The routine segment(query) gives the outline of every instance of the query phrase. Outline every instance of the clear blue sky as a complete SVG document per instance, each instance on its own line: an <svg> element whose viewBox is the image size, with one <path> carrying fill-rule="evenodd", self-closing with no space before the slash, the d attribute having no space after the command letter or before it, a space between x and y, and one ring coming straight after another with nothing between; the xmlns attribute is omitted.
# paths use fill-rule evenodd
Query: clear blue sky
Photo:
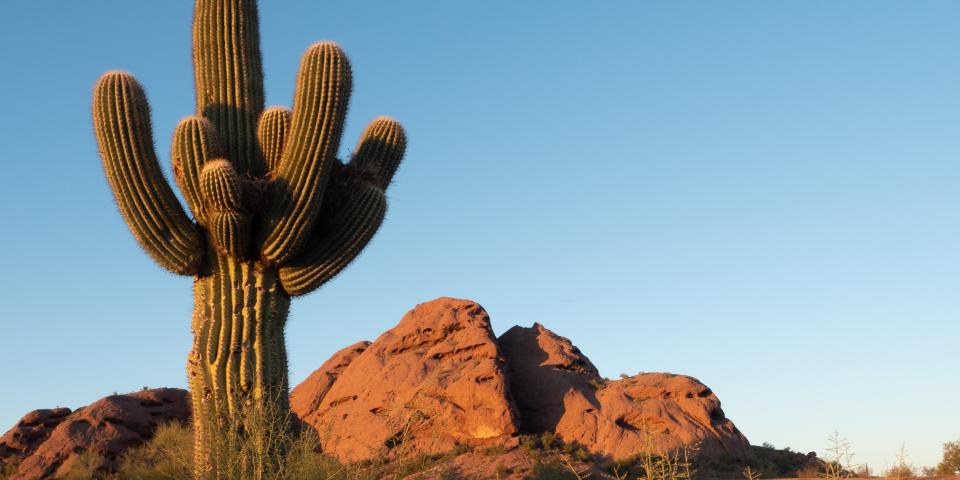
<svg viewBox="0 0 960 480"><path fill-rule="evenodd" d="M490 311L497 332L537 321L574 340L609 378L644 370L693 374L717 391L726 412L752 442L823 451L834 428L850 439L860 460L885 469L903 442L917 466L936 463L943 442L960 438L960 347L960 3L949 1L864 1L355 2L263 1L261 16L268 104L290 104L299 55L315 39L336 39L352 58L355 82L344 152L371 118L388 113L405 123L410 139L407 158L389 194L392 206L381 232L355 264L325 288L295 303L287 332L292 380L297 383L341 346L381 334L417 303L444 295L476 299ZM125 69L137 75L151 99L157 148L167 171L172 127L193 109L190 33L192 1L5 1L0 40L0 142L4 168L0 292L0 351L4 360L0 431L34 407L81 406L106 394L153 386L185 386L184 362L190 343L191 280L165 273L138 249L112 202L96 152L89 111L92 84L104 70Z"/></svg>

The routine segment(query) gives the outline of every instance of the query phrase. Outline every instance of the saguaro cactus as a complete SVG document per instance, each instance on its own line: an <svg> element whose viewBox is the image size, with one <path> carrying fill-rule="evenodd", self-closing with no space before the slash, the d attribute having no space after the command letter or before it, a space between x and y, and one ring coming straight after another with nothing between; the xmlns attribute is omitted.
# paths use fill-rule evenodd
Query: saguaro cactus
<svg viewBox="0 0 960 480"><path fill-rule="evenodd" d="M403 128L389 117L376 118L365 131L348 163L336 159L351 89L351 70L346 56L334 42L314 43L303 56L296 82L293 110L275 106L265 111L256 0L196 0L193 26L196 114L180 121L174 133L172 159L174 176L193 217L186 213L163 176L153 146L149 108L143 89L129 73L107 72L96 84L93 101L93 118L103 167L121 213L139 244L159 265L177 274L194 276L193 344L187 367L194 412L197 475L204 477L223 476L224 466L210 445L224 433L257 436L255 430L244 425L250 411L271 415L281 422L289 412L286 353L283 332L291 296L303 295L319 287L348 265L371 239L384 218L386 207L384 192L403 156L406 142ZM252 438L253 442L269 443L270 439Z"/></svg>

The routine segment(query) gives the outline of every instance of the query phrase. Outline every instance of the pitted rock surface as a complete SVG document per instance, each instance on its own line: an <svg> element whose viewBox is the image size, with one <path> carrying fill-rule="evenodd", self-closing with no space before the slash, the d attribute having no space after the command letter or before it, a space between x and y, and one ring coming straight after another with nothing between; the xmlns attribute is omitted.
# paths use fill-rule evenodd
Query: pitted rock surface
<svg viewBox="0 0 960 480"><path fill-rule="evenodd" d="M52 409L38 409L27 414L10 430L0 437L0 465L21 460L31 454L45 441L49 438L54 428L58 425L72 413L70 408L59 408Z"/></svg>
<svg viewBox="0 0 960 480"><path fill-rule="evenodd" d="M643 373L612 382L603 379L588 358L569 340L540 325L514 327L495 339L486 310L473 301L442 298L416 306L393 328L372 342L360 342L340 350L291 392L292 411L318 431L324 451L346 461L409 458L428 453L445 453L462 444L498 446L495 463L479 449L424 473L425 478L441 478L449 468L467 475L487 477L502 463L518 479L528 473L516 434L554 432L561 441L580 444L603 458L624 459L645 451L664 453L695 445L705 454L746 455L749 442L725 416L716 395L696 378L665 373ZM189 419L189 396L181 389L157 389L107 397L73 412L68 409L37 410L28 414L0 439L0 463L21 462L13 479L52 478L68 472L83 452L94 452L102 470L111 471L124 450L149 440L158 424Z"/></svg>
<svg viewBox="0 0 960 480"><path fill-rule="evenodd" d="M536 322L531 328L514 326L498 338L498 343L508 363L512 393L521 416L521 423L523 430L535 433L554 431L566 412L586 410L599 408L593 385L603 381L597 369L590 361L569 339L557 335Z"/></svg>
<svg viewBox="0 0 960 480"><path fill-rule="evenodd" d="M750 443L724 414L718 398L709 388L693 377L663 373L642 373L624 379L607 382L594 393L600 407L594 410L572 410L566 413L556 427L556 432L564 441L581 443L592 451L618 460L628 458L642 451L657 453L676 452L684 446L711 457L724 452L736 457L745 455Z"/></svg>
<svg viewBox="0 0 960 480"><path fill-rule="evenodd" d="M297 392L327 392L318 398L308 399L296 395L292 403L298 415L318 430L324 451L347 461L367 459L381 455L392 456L401 451L427 453L449 451L459 444L490 442L518 431L503 362L485 310L475 302L450 298L441 298L417 306L403 317L397 326L383 334L361 352L340 352L325 365L345 365L342 369L330 368L310 377L320 385L297 386Z"/></svg>
<svg viewBox="0 0 960 480"><path fill-rule="evenodd" d="M161 388L122 395L111 395L85 407L79 408L58 422L47 438L22 459L12 479L17 480L52 478L66 474L76 464L82 452L93 452L100 463L97 467L106 471L115 469L117 457L127 449L141 444L152 438L155 428L160 424L176 420L186 422L189 414L188 397L186 390L167 388Z"/></svg>
<svg viewBox="0 0 960 480"><path fill-rule="evenodd" d="M596 454L620 460L644 452L661 453L674 452L685 446L709 455L724 452L736 455L743 455L749 447L749 442L724 415L717 395L695 378L667 373L645 373L615 381L604 380L586 356L566 338L560 336L537 323L531 328L513 327L499 338L498 343L509 364L511 387L525 430L535 432L552 431L565 442L577 442Z"/></svg>
<svg viewBox="0 0 960 480"><path fill-rule="evenodd" d="M362 353L370 346L371 342L367 341L360 341L337 352L291 391L290 400L291 409L303 420L309 422L316 417L316 412L326 394L343 371L358 355Z"/></svg>

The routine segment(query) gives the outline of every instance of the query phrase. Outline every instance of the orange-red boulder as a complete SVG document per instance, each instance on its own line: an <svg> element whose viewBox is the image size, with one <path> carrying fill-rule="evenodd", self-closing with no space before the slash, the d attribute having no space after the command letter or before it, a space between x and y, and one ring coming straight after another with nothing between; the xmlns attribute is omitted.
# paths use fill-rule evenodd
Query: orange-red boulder
<svg viewBox="0 0 960 480"><path fill-rule="evenodd" d="M82 452L93 452L100 465L94 466L107 470L115 469L117 457L128 448L138 445L151 438L157 425L174 420L186 422L189 410L186 390L162 388L121 395L111 395L79 409L58 420L45 413L40 415L48 419L48 424L57 423L44 440L22 457L17 472L11 479L20 480L54 477L68 472L78 460ZM8 435L13 436L12 431L3 436L5 442ZM10 447L15 444L4 443Z"/></svg>
<svg viewBox="0 0 960 480"><path fill-rule="evenodd" d="M517 449L519 433L554 432L562 442L579 444L602 458L623 459L645 451L661 454L696 445L702 453L744 455L750 444L723 413L715 393L694 378L664 373L644 373L614 381L604 380L589 359L570 341L537 324L530 328L514 327L495 339L486 310L473 301L442 298L416 306L394 327L372 342L359 342L337 352L291 392L290 405L295 414L318 431L324 451L346 461L380 458L411 458L422 454L447 452L463 444L496 446L474 451L424 473L427 478L440 478L451 468L465 475L484 477L509 469L513 479L526 475L526 457ZM186 421L190 412L187 391L176 389L158 389L108 397L72 412L68 409L32 411L0 439L0 463L20 462L14 479L48 478L68 472L83 452L92 452L101 469L112 470L122 452L151 438L156 425L173 420Z"/></svg>
<svg viewBox="0 0 960 480"><path fill-rule="evenodd" d="M657 453L677 452L684 447L691 449L688 453L698 452L713 455L726 452L734 456L743 456L749 447L749 442L724 414L717 396L706 386L693 377L663 373L642 373L631 377L607 382L594 393L600 407L593 410L569 411L557 425L556 432L564 441L582 444L592 451L616 459L628 458L642 451Z"/></svg>
<svg viewBox="0 0 960 480"><path fill-rule="evenodd" d="M536 433L554 430L568 412L596 410L599 406L595 393L595 387L602 379L596 368L585 355L566 338L557 335L536 322L531 328L514 326L498 338L498 343L508 364L512 394L520 413L523 430Z"/></svg>
<svg viewBox="0 0 960 480"><path fill-rule="evenodd" d="M581 444L594 453L617 459L623 459L645 451L656 453L675 452L686 445L708 454L723 452L741 456L749 446L748 441L724 415L717 397L711 390L694 378L664 373L649 373L614 381L605 381L586 357L567 339L558 335L536 323L532 328L514 327L499 337L498 342L509 364L511 388L521 416L524 429L536 432L553 431L565 442Z"/></svg>
<svg viewBox="0 0 960 480"><path fill-rule="evenodd" d="M291 408L301 419L310 423L316 420L316 412L327 393L342 372L357 356L365 351L372 343L368 341L360 341L337 352L302 382L292 389L290 397Z"/></svg>
<svg viewBox="0 0 960 480"><path fill-rule="evenodd" d="M10 430L0 438L0 466L13 462L18 462L35 451L42 443L48 439L54 428L62 422L72 411L68 408L58 408L52 409L38 409L27 414Z"/></svg>
<svg viewBox="0 0 960 480"><path fill-rule="evenodd" d="M403 317L397 326L386 332L365 348L342 351L311 376L310 384L296 387L291 403L296 413L318 430L324 450L344 460L358 460L404 452L428 453L449 451L459 444L482 442L516 433L517 427L504 366L486 311L474 302L449 298L442 298L417 306Z"/></svg>

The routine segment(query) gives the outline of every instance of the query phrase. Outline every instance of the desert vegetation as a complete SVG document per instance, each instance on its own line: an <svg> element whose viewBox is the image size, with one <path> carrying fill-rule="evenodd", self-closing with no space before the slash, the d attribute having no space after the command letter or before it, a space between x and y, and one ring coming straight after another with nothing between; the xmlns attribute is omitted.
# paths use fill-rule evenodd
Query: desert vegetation
<svg viewBox="0 0 960 480"><path fill-rule="evenodd" d="M853 463L854 453L851 444L837 433L831 434L824 459L767 445L753 447L747 456L740 458L725 456L702 457L695 444L667 452L656 451L651 437L650 450L625 460L613 461L591 453L581 445L564 442L551 432L520 435L515 445L461 446L443 454L422 454L411 450L352 463L342 462L320 451L320 441L315 430L305 428L296 433L289 429L277 430L274 451L282 451L284 455L272 459L269 476L261 477L273 480L351 480L400 479L446 480L495 478L500 479L561 480L605 479L620 480L659 480L805 478L837 479L850 478L955 478L949 470L956 459L956 442L945 443L943 461L936 467L918 471L909 465L904 448L897 453L894 465L882 476L871 475L870 469ZM194 433L190 424L171 422L159 426L150 442L128 450L118 459L116 471L102 471L95 452L85 452L61 478L65 480L157 480L194 478ZM254 435L232 437L214 444L215 454L229 462L231 478L246 478L264 470L259 464L260 448ZM471 462L492 464L489 475L463 473ZM261 418L245 420L250 425L273 421L277 416L266 415ZM7 479L13 472L8 464L0 472L0 479Z"/></svg>
<svg viewBox="0 0 960 480"><path fill-rule="evenodd" d="M202 447L224 462L217 470L222 478L283 480L340 479L584 479L653 480L813 478L835 479L872 477L879 474L891 478L949 475L958 467L958 442L946 442L940 465L919 469L912 465L905 444L888 467L879 472L857 461L853 445L837 431L826 438L822 453L801 453L767 444L753 446L723 413L718 396L704 384L689 376L652 372L604 379L588 357L572 341L540 325L513 328L496 337L486 310L475 302L444 297L415 306L397 325L372 341L361 341L341 349L290 392L289 409L268 410L287 403L271 398L258 408L240 408L240 418L226 417L221 430ZM111 395L76 410L65 408L33 410L0 439L0 478L90 478L109 479L197 478L196 422L191 422L189 393L179 388L145 388L133 393ZM245 407L243 391L231 402Z"/></svg>

